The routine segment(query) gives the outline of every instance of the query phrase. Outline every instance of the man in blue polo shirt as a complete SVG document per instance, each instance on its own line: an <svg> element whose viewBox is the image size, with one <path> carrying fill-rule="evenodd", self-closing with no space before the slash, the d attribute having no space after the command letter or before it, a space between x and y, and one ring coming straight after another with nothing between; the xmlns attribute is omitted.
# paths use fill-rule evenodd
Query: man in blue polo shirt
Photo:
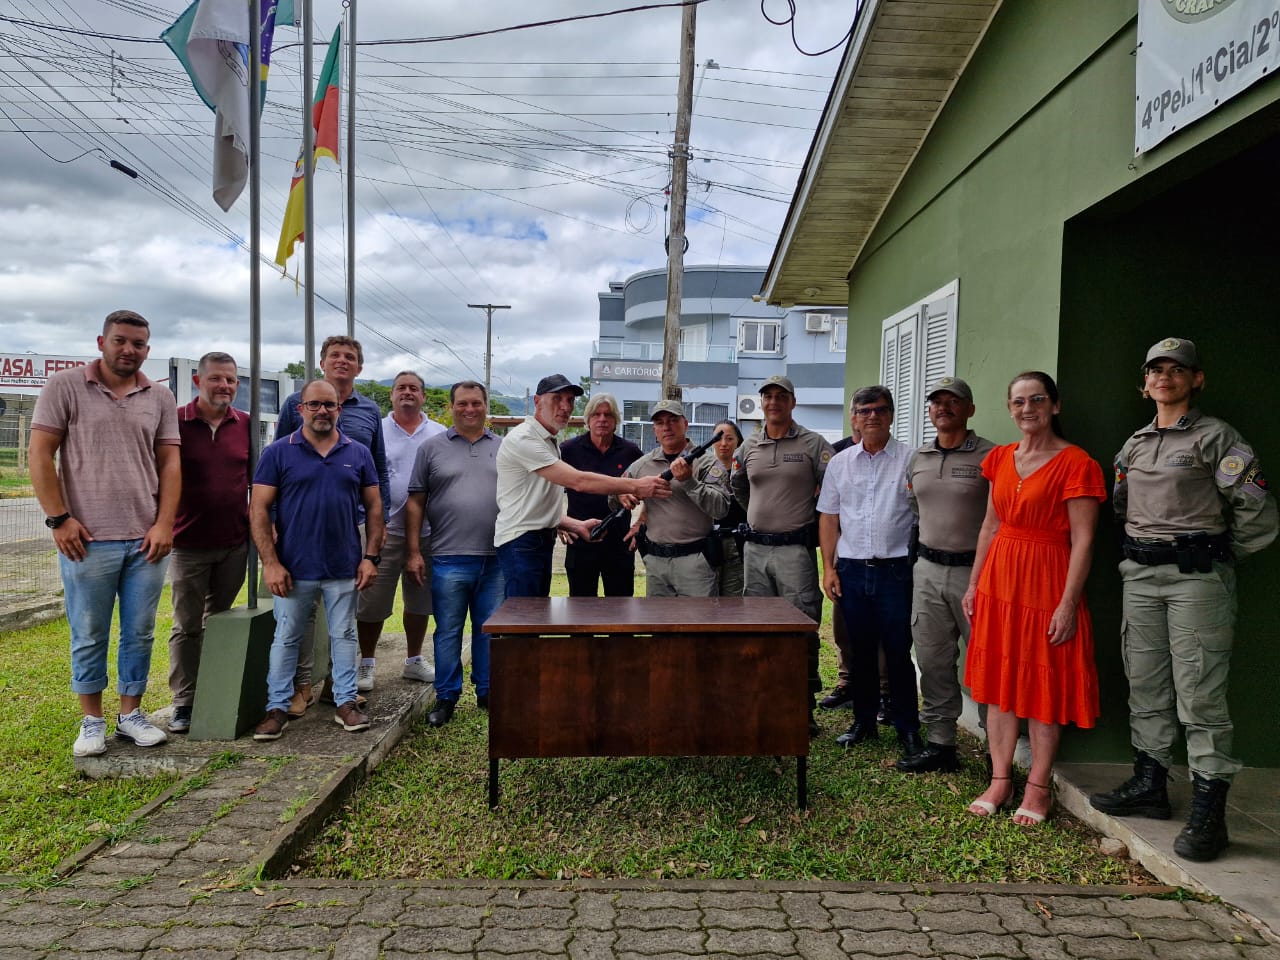
<svg viewBox="0 0 1280 960"><path fill-rule="evenodd" d="M389 473L386 458L381 409L376 402L355 390L356 381L362 370L363 352L359 341L344 335L326 337L321 346L319 364L324 380L337 389L344 436L368 448L376 468L380 493L384 507L383 520L387 521L390 501ZM314 615L300 646L294 692L289 709L290 716L300 718L311 704L314 661ZM303 425L299 405L301 392L288 396L281 407L275 439L280 440L292 434ZM320 696L321 702L334 702L329 681Z"/></svg>
<svg viewBox="0 0 1280 960"><path fill-rule="evenodd" d="M288 725L288 706L293 695L299 645L318 597L323 599L332 643L336 721L349 731L367 730L370 720L357 707L355 610L356 594L374 581L385 531L377 473L369 449L338 432L340 406L337 390L327 381L311 381L300 394L301 429L265 448L255 474L251 503L251 531L263 564L263 580L275 598L276 629L270 655L267 715L254 731L254 740L277 740ZM367 552L362 556L358 526L362 505L366 522ZM277 513L274 536L270 513L274 505Z"/></svg>

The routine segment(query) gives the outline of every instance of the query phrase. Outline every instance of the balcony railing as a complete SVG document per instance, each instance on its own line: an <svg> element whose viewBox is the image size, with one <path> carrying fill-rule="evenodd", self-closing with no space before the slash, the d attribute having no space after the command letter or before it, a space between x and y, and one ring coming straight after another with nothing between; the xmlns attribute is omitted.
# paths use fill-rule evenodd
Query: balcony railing
<svg viewBox="0 0 1280 960"><path fill-rule="evenodd" d="M661 342L607 341L594 341L593 346L593 356L597 358L619 359L643 361L660 361L663 357L665 345ZM731 363L736 362L736 353L734 347L727 345L683 344L679 347L678 361L694 362Z"/></svg>

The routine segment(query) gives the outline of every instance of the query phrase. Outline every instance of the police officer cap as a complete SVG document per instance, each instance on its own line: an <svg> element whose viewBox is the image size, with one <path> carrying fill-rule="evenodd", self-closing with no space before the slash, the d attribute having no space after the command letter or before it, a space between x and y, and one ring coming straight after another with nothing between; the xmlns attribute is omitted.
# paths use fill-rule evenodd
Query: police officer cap
<svg viewBox="0 0 1280 960"><path fill-rule="evenodd" d="M554 374L543 378L539 381L535 393L539 396L552 393L556 393L565 390L571 390L575 396L581 396L585 392L582 387L569 381L563 374Z"/></svg>
<svg viewBox="0 0 1280 960"><path fill-rule="evenodd" d="M1200 370L1197 347L1191 340L1171 337L1160 341L1151 347L1147 353L1143 368L1144 372L1154 361L1161 359L1168 359L1194 370Z"/></svg>
<svg viewBox="0 0 1280 960"><path fill-rule="evenodd" d="M678 417L685 417L685 413L681 402L676 400L668 399L663 399L652 404L650 410L650 419L653 420L658 414L665 413L671 414Z"/></svg>
<svg viewBox="0 0 1280 960"><path fill-rule="evenodd" d="M970 403L973 403L973 393L967 382L957 377L945 376L940 378L929 387L926 394L926 399L931 400L935 394L942 392L948 392Z"/></svg>
<svg viewBox="0 0 1280 960"><path fill-rule="evenodd" d="M773 375L766 380L761 386L759 392L763 393L765 389L771 386L777 386L794 396L795 392L794 385L790 379L781 375Z"/></svg>

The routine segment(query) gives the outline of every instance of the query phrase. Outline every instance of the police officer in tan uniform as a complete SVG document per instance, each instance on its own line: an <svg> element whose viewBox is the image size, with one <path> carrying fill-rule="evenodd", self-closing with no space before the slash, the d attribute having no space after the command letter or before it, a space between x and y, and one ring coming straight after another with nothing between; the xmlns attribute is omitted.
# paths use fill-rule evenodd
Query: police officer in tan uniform
<svg viewBox="0 0 1280 960"><path fill-rule="evenodd" d="M1149 349L1144 366L1143 394L1156 402L1156 419L1133 434L1116 457L1114 507L1124 526L1122 651L1129 683L1131 739L1136 753L1133 777L1114 790L1089 797L1094 808L1118 816L1136 814L1164 820L1172 815L1165 782L1179 725L1184 727L1193 791L1189 820L1174 842L1174 852L1188 860L1213 861L1229 843L1224 809L1229 785L1242 764L1231 755L1233 729L1226 700L1236 604L1233 562L1266 547L1277 535L1277 509L1253 450L1227 422L1203 414L1193 403L1206 382L1193 341L1169 337Z"/></svg>
<svg viewBox="0 0 1280 960"><path fill-rule="evenodd" d="M736 452L730 482L733 494L747 512L748 526L744 546L744 596L781 596L820 624L822 600L815 549L817 545L816 503L819 487L833 452L831 444L820 435L795 422L792 415L797 401L791 379L776 374L763 383L760 389L764 419L761 429L749 436ZM822 690L818 672L818 633L811 634L809 649L810 694ZM817 735L817 725L810 719L810 734Z"/></svg>
<svg viewBox="0 0 1280 960"><path fill-rule="evenodd" d="M725 515L729 507L728 475L714 456L704 456L691 463L682 456L694 447L687 437L688 422L681 402L664 398L651 406L651 416L658 447L631 464L623 475L629 477L659 476L670 469L672 494L667 500L647 502L645 506L645 525L635 541L645 560L647 596L677 596L708 597L718 595L716 550L720 539L710 537L714 521ZM609 503L616 511L621 499L615 495Z"/></svg>
<svg viewBox="0 0 1280 960"><path fill-rule="evenodd" d="M907 466L908 497L918 520L917 560L913 569L912 636L920 673L921 719L928 725L928 741L922 751L897 761L896 768L903 773L953 772L959 769L956 751L956 727L963 703L957 668L960 640L968 637L968 622L960 605L972 572L977 539L986 511L989 485L981 470L981 462L995 445L967 428L975 409L971 387L961 378L943 377L927 390L928 414L937 432L936 439L913 452Z"/></svg>

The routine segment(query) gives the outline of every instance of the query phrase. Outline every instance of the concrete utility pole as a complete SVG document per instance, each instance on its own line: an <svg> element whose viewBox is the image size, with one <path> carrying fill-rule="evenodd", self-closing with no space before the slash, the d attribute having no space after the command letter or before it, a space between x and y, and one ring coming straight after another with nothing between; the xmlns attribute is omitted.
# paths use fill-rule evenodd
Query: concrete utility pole
<svg viewBox="0 0 1280 960"><path fill-rule="evenodd" d="M492 319L494 310L511 309L510 305L477 304L468 304L469 308L485 310L487 315L486 334L485 369L485 387L486 395L490 393L492 347Z"/></svg>
<svg viewBox="0 0 1280 960"><path fill-rule="evenodd" d="M693 94L696 5L691 3L683 7L676 131L672 150L670 216L667 244L668 260L667 295L662 373L662 398L679 400L682 394L677 379L681 306L682 302L686 215L687 175Z"/></svg>

